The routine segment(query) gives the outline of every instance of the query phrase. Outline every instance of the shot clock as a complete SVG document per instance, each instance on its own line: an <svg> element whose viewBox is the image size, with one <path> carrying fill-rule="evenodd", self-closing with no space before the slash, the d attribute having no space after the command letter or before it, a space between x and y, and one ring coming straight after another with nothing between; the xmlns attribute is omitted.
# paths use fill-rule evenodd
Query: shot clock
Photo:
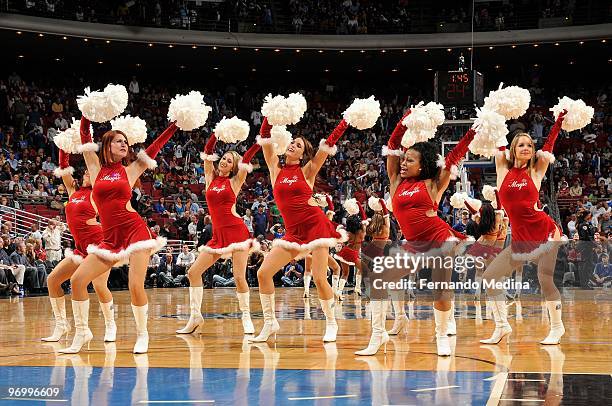
<svg viewBox="0 0 612 406"><path fill-rule="evenodd" d="M446 106L456 106L471 105L475 104L481 107L484 97L483 78L482 74L476 71L436 71L434 82L435 101Z"/></svg>

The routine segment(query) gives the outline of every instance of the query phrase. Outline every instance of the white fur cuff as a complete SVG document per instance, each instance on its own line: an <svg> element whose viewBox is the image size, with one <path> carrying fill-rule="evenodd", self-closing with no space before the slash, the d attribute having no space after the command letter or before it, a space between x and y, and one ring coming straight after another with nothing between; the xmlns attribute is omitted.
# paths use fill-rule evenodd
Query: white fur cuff
<svg viewBox="0 0 612 406"><path fill-rule="evenodd" d="M200 155L201 160L213 162L219 160L219 156L215 153L211 154L206 154L203 152L201 152Z"/></svg>
<svg viewBox="0 0 612 406"><path fill-rule="evenodd" d="M65 168L58 168L54 169L53 173L55 177L59 177L58 178L69 175L73 175L74 171L74 168L71 166L69 166Z"/></svg>
<svg viewBox="0 0 612 406"><path fill-rule="evenodd" d="M404 153L403 152L401 149L395 149L397 150L391 149L387 146L383 146L382 149L382 156L390 156L388 155L402 157Z"/></svg>
<svg viewBox="0 0 612 406"><path fill-rule="evenodd" d="M155 169L157 166L157 162L153 158L149 157L145 150L140 150L137 155L137 159L142 162L150 169Z"/></svg>
<svg viewBox="0 0 612 406"><path fill-rule="evenodd" d="M238 165L239 170L244 170L248 173L251 173L253 170L253 165L249 163L241 162L239 162Z"/></svg>
<svg viewBox="0 0 612 406"><path fill-rule="evenodd" d="M319 149L329 155L335 155L337 152L337 145L331 146L327 144L325 139L321 139L319 145Z"/></svg>
<svg viewBox="0 0 612 406"><path fill-rule="evenodd" d="M260 146L268 145L272 145L273 143L272 139L270 137L264 138L260 135L257 135L256 140L257 144L262 145Z"/></svg>
<svg viewBox="0 0 612 406"><path fill-rule="evenodd" d="M536 152L536 156L539 158L546 160L549 163L554 163L556 159L553 153L552 153L548 151L540 150Z"/></svg>
<svg viewBox="0 0 612 406"><path fill-rule="evenodd" d="M99 148L97 143L91 142L88 143L80 145L76 148L78 153L89 152L98 152Z"/></svg>

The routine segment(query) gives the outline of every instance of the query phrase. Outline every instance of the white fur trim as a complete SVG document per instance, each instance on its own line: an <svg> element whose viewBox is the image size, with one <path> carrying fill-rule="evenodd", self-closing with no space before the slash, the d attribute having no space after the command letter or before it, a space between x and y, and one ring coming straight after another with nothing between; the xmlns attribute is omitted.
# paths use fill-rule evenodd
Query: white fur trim
<svg viewBox="0 0 612 406"><path fill-rule="evenodd" d="M331 146L327 144L325 139L321 139L319 145L319 149L329 155L335 155L337 152L337 145Z"/></svg>
<svg viewBox="0 0 612 406"><path fill-rule="evenodd" d="M268 137L264 138L260 135L257 135L256 140L257 144L258 144L262 146L267 145L272 145L273 143L272 138Z"/></svg>
<svg viewBox="0 0 612 406"><path fill-rule="evenodd" d="M200 156L201 160L205 161L209 161L213 162L219 160L219 156L215 153L211 154L205 154L204 152L200 152Z"/></svg>
<svg viewBox="0 0 612 406"><path fill-rule="evenodd" d="M498 150L495 152L494 156L498 158L505 157L505 159L509 161L510 159L510 151L507 149L506 149L502 151Z"/></svg>
<svg viewBox="0 0 612 406"><path fill-rule="evenodd" d="M154 159L149 156L148 155L145 150L140 150L137 155L137 159L145 164L147 168L151 169L155 169L158 165L155 159Z"/></svg>
<svg viewBox="0 0 612 406"><path fill-rule="evenodd" d="M539 150L536 152L536 156L545 160L549 163L554 163L556 159L553 153L547 151Z"/></svg>
<svg viewBox="0 0 612 406"><path fill-rule="evenodd" d="M65 248L64 254L65 258L70 259L76 264L79 265L83 262L84 258L82 256L75 254L74 253L72 249L67 248L66 250Z"/></svg>
<svg viewBox="0 0 612 406"><path fill-rule="evenodd" d="M450 178L453 180L457 179L459 175L459 170L457 165L451 165L450 168L447 168L446 160L444 156L438 154L438 158L436 162L436 164L438 168L447 169L450 173Z"/></svg>
<svg viewBox="0 0 612 406"><path fill-rule="evenodd" d="M59 177L58 178L69 175L73 175L74 171L74 168L71 166L69 166L65 168L58 168L54 169L53 173L55 177Z"/></svg>
<svg viewBox="0 0 612 406"><path fill-rule="evenodd" d="M290 250L296 250L304 252L309 252L317 248L322 247L326 247L330 248L335 247L338 243L342 243L348 241L348 233L341 226L337 226L336 230L341 236L339 239L331 237L329 238L319 238L312 241L306 244L300 244L280 239L275 239L273 242L273 247L278 246Z"/></svg>
<svg viewBox="0 0 612 406"><path fill-rule="evenodd" d="M90 244L87 249L88 254L94 254L110 262L120 262L127 261L132 253L145 250L150 250L152 254L158 251L167 244L166 238L158 236L158 238L139 241L131 244L127 247L115 253L107 249L103 249L94 244Z"/></svg>
<svg viewBox="0 0 612 406"><path fill-rule="evenodd" d="M401 149L391 149L387 146L383 146L382 149L382 156L394 156L401 157L405 154L404 153Z"/></svg>
<svg viewBox="0 0 612 406"><path fill-rule="evenodd" d="M568 242L567 236L561 234L561 239L557 241L552 238L552 236L549 236L548 241L539 245L538 247L531 251L526 253L512 253L512 259L516 261L530 261L539 257L543 254L551 250L555 244L564 244Z"/></svg>
<svg viewBox="0 0 612 406"><path fill-rule="evenodd" d="M347 261L343 258L337 254L334 254L333 257L339 261L345 264L354 266L356 264L353 262Z"/></svg>
<svg viewBox="0 0 612 406"><path fill-rule="evenodd" d="M327 210L326 213L327 214L332 213L333 216L334 214L335 216L336 212L331 210Z"/></svg>
<svg viewBox="0 0 612 406"><path fill-rule="evenodd" d="M251 173L253 170L253 165L250 163L246 163L241 161L241 162L238 163L238 166L239 170L244 170L248 173Z"/></svg>
<svg viewBox="0 0 612 406"><path fill-rule="evenodd" d="M438 157L436 162L436 166L439 168L445 168L446 166L446 164L445 157L440 154L438 154Z"/></svg>
<svg viewBox="0 0 612 406"><path fill-rule="evenodd" d="M259 252L261 249L260 243L255 239L249 239L244 241L230 244L226 247L222 248L211 248L205 245L198 247L198 251L201 253L215 254L220 255L224 258L228 258L236 251L240 251L249 250L249 253L255 252Z"/></svg>
<svg viewBox="0 0 612 406"><path fill-rule="evenodd" d="M452 165L450 168L450 176L452 180L454 180L458 178L459 174L459 170L457 165Z"/></svg>
<svg viewBox="0 0 612 406"><path fill-rule="evenodd" d="M362 220L361 221L362 224L366 226L368 226L370 224L371 220L369 217L368 219Z"/></svg>
<svg viewBox="0 0 612 406"><path fill-rule="evenodd" d="M76 148L78 153L89 152L98 152L99 148L98 144L94 142L90 142L85 144L80 145Z"/></svg>

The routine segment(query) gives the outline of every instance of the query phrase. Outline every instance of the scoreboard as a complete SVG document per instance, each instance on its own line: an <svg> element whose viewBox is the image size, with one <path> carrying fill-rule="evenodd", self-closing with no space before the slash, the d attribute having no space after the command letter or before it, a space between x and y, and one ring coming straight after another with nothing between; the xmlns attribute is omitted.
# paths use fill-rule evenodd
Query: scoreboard
<svg viewBox="0 0 612 406"><path fill-rule="evenodd" d="M435 101L446 106L457 106L476 105L481 106L483 103L484 95L483 78L482 74L476 71L471 71L438 71L435 73L434 84Z"/></svg>

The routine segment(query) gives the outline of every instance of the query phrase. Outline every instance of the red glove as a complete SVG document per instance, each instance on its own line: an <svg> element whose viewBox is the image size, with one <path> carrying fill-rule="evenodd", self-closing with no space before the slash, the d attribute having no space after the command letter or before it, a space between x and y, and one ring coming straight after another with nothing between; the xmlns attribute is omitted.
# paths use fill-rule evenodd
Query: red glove
<svg viewBox="0 0 612 406"><path fill-rule="evenodd" d="M367 223L369 222L366 214L361 203L357 201L357 205L358 205L361 218L362 222L363 223Z"/></svg>
<svg viewBox="0 0 612 406"><path fill-rule="evenodd" d="M562 123L566 114L567 114L567 110L563 110L559 115L548 135L547 140L545 144L542 149L542 151L552 152L557 138L559 133L561 129Z"/></svg>
<svg viewBox="0 0 612 406"><path fill-rule="evenodd" d="M204 150L200 155L201 159L204 160L213 161L217 161L220 157L214 152L217 139L214 133L212 133L207 142L204 148Z"/></svg>
<svg viewBox="0 0 612 406"><path fill-rule="evenodd" d="M325 141L322 139L318 147L329 155L336 155L337 151L336 143L342 136L349 126L346 120L342 119Z"/></svg>
<svg viewBox="0 0 612 406"><path fill-rule="evenodd" d="M328 213L330 211L334 213L335 213L334 209L334 204L332 199L331 196L326 194L327 208Z"/></svg>
<svg viewBox="0 0 612 406"><path fill-rule="evenodd" d="M250 163L252 159L255 155L261 148L261 146L257 144L253 144L245 153L241 161L238 165L239 169L243 169L250 173L252 172L253 168L252 164Z"/></svg>
<svg viewBox="0 0 612 406"><path fill-rule="evenodd" d="M471 127L445 158L443 164L439 165L445 169L451 171L451 179L456 179L458 173L457 166L464 157L468 150L469 145L472 141L476 133L476 131Z"/></svg>
<svg viewBox="0 0 612 406"><path fill-rule="evenodd" d="M177 130L178 128L175 122L171 122L169 126L157 137L147 149L143 151L141 150L137 155L138 159L144 162L148 168L152 169L157 167L157 162L154 160L164 146Z"/></svg>
<svg viewBox="0 0 612 406"><path fill-rule="evenodd" d="M84 116L82 116L80 122L80 134L81 144L77 149L79 153L88 152L98 152L98 145L93 141L92 136L90 132L90 121Z"/></svg>
<svg viewBox="0 0 612 406"><path fill-rule="evenodd" d="M257 143L260 145L271 145L272 141L270 140L272 127L268 122L267 117L264 117L260 129L259 134L257 137Z"/></svg>
<svg viewBox="0 0 612 406"><path fill-rule="evenodd" d="M407 129L403 124L403 121L411 112L410 108L398 122L390 137L386 147L383 147L383 156L392 155L401 156L402 151L401 142L402 138L405 133Z"/></svg>
<svg viewBox="0 0 612 406"><path fill-rule="evenodd" d="M61 148L59 151L59 168L54 169L54 176L59 177L70 175L74 174L74 168L70 166L69 162L70 154L66 153Z"/></svg>
<svg viewBox="0 0 612 406"><path fill-rule="evenodd" d="M384 199L379 199L379 203L381 204L383 215L383 217L389 215L389 212L385 202Z"/></svg>

